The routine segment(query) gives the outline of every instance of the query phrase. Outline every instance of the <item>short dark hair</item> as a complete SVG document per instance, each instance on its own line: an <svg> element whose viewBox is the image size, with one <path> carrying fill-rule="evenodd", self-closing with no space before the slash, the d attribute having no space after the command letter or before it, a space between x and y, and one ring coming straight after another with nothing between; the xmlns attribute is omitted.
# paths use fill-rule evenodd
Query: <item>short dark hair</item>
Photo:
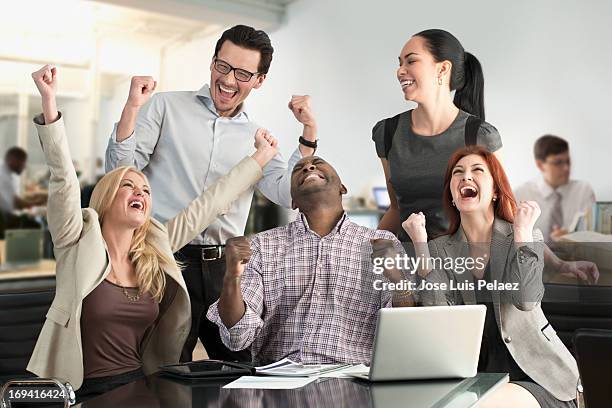
<svg viewBox="0 0 612 408"><path fill-rule="evenodd" d="M19 147L15 146L8 149L5 155L5 159L14 159L19 161L23 161L27 160L27 152L23 149Z"/></svg>
<svg viewBox="0 0 612 408"><path fill-rule="evenodd" d="M548 156L560 154L569 151L569 145L567 141L557 136L548 134L541 137L535 142L534 149L534 155L537 160L545 161Z"/></svg>
<svg viewBox="0 0 612 408"><path fill-rule="evenodd" d="M237 25L224 31L216 43L214 56L217 57L220 50L224 42L228 40L236 45L247 49L259 51L260 55L260 59L258 67L258 72L262 74L267 74L270 67L274 51L269 37L263 30L256 30L251 27L243 25Z"/></svg>

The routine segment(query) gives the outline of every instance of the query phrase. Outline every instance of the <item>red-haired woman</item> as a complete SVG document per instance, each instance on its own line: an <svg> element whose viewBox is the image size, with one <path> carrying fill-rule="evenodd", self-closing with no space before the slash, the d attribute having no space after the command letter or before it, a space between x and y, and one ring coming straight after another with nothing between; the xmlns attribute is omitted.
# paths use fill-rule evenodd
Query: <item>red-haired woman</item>
<svg viewBox="0 0 612 408"><path fill-rule="evenodd" d="M575 407L575 401L578 372L575 360L560 340L542 312L540 305L544 292L542 273L544 264L542 234L533 227L541 211L536 202L516 203L505 172L496 157L483 147L471 146L457 150L451 157L445 175L444 205L449 221L447 234L426 243L425 218L422 213L411 215L402 225L419 250L429 247L430 265L446 266L449 262L434 262L439 258L463 259L461 265L468 266L467 257L474 258L474 268L461 273L465 268L421 270L427 281L446 284L449 289L421 293L424 305L449 304L485 304L487 311L478 368L482 372L508 372L511 381L486 400L483 406L508 407Z"/></svg>
<svg viewBox="0 0 612 408"><path fill-rule="evenodd" d="M475 56L465 50L457 38L447 31L436 29L428 29L413 35L400 52L399 63L396 75L406 100L417 103L416 108L378 122L373 128L372 135L384 172L391 204L377 228L393 232L401 242L407 242L409 238L400 227L400 222L413 212L422 211L428 216L427 230L430 238L437 236L446 229L449 221L445 216L441 200L444 170L448 159L456 149L466 145L481 145L491 152L498 152L502 145L501 138L496 128L485 121L484 90L484 78L481 65ZM550 249L544 248L546 265L566 276L574 276L594 284L600 275L595 263L584 261L571 262L560 260Z"/></svg>

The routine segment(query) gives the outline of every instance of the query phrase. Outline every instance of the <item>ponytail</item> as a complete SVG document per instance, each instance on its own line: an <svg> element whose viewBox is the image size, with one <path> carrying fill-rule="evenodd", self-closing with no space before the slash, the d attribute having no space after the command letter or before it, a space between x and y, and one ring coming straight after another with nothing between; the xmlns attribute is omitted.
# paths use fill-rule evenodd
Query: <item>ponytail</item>
<svg viewBox="0 0 612 408"><path fill-rule="evenodd" d="M450 61L452 65L450 83L450 90L455 92L454 103L460 109L478 117L484 121L485 120L484 97L484 78L481 65L474 55L465 51L459 40L450 33L444 30L438 29L429 29L420 32L414 35L425 39L426 47L433 56L436 62Z"/></svg>
<svg viewBox="0 0 612 408"><path fill-rule="evenodd" d="M460 109L478 117L484 121L485 119L484 94L484 78L481 64L475 56L469 52L465 52L464 63L464 77L463 86L459 89L457 89L454 98L455 105Z"/></svg>

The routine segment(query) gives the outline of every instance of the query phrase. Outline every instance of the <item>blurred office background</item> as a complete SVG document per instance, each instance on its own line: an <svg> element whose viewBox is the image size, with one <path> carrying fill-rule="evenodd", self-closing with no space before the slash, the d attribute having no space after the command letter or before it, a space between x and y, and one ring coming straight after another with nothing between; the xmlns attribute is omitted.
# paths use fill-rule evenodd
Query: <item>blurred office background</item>
<svg viewBox="0 0 612 408"><path fill-rule="evenodd" d="M31 118L40 111L40 100L29 74L48 62L59 67L59 108L64 114L71 150L83 187L91 186L102 173L106 143L127 97L131 75L151 75L157 79L158 91L197 90L210 79L209 67L217 38L227 27L243 23L269 32L276 51L266 83L246 100L251 118L278 137L285 158L295 149L301 129L286 106L292 94L311 94L320 129L320 154L336 167L349 191L347 202L356 221L374 227L386 197L383 173L371 139L371 128L377 121L412 107L404 99L396 77L397 56L410 35L427 28L444 28L457 36L467 50L478 57L484 68L487 121L497 126L503 141L503 160L513 187L540 176L533 159L533 141L548 132L569 140L572 160L572 177L590 182L599 201L612 201L610 166L612 117L610 109L612 55L608 52L612 29L612 3L606 0L529 1L445 0L434 2L398 0L366 1L342 0L159 0L41 1L24 0L3 4L0 24L0 160L10 146L21 146L29 156L26 170L18 181L21 196L45 191L48 175ZM43 254L51 258L43 207L17 214L5 243L0 242L0 279L5 291L54 287L54 262L49 259L31 266ZM608 327L612 311L584 309L572 305L555 309L549 305L548 316L568 344L574 329L581 327ZM287 221L279 210L258 196L248 227L249 231L263 230ZM602 272L600 284L612 286L612 253L607 245L596 258ZM27 362L34 336L18 357ZM52 300L52 293L43 296L45 302ZM19 261L28 268L17 268Z"/></svg>
<svg viewBox="0 0 612 408"><path fill-rule="evenodd" d="M384 186L383 173L371 139L371 127L380 119L408 109L395 76L398 52L410 35L425 28L438 27L451 31L484 64L487 120L495 125L503 136L503 159L514 186L539 175L532 156L533 141L544 133L554 133L570 141L574 178L589 180L599 200L612 200L612 190L607 165L612 147L612 122L608 100L612 90L609 78L612 54L605 52L612 30L607 20L612 13L612 3L605 1L542 1L492 2L483 0L438 2L394 1L369 2L309 0L178 0L34 1L26 0L5 5L0 21L0 153L17 144L27 150L30 160L21 182L22 192L32 188L47 176L31 119L41 106L29 74L43 64L52 63L60 68L60 108L65 114L72 153L83 183L92 183L100 172L107 140L126 98L131 75L152 75L158 80L158 90L195 90L208 82L210 62L216 39L225 28L241 22L268 31L276 51L265 86L253 92L247 106L255 121L274 132L286 157L295 148L301 128L285 105L292 94L311 94L319 121L321 144L318 153L335 165L352 195L373 202L372 186Z"/></svg>
<svg viewBox="0 0 612 408"><path fill-rule="evenodd" d="M286 105L292 94L311 94L319 125L320 147L317 152L336 167L349 191L346 203L354 220L373 228L388 199L383 173L371 137L371 128L377 121L412 107L404 98L396 78L397 54L411 35L425 28L441 27L455 34L467 49L481 60L485 76L486 119L497 127L503 139L502 158L513 187L540 176L533 159L533 141L548 132L569 140L572 160L572 177L590 182L599 201L612 201L612 185L609 181L608 162L612 144L608 98L612 90L608 73L612 55L605 52L612 30L606 19L612 14L612 3L602 0L560 2L549 0L504 3L481 0L431 3L399 0L371 2L308 0L106 0L92 1L60 0L52 2L25 0L5 6L0 21L0 156L12 145L25 149L29 155L26 169L19 179L19 193L24 197L45 192L48 175L31 118L40 111L40 100L29 74L48 62L59 67L59 107L64 113L71 151L85 193L89 191L104 172L103 160L108 138L126 100L132 75L151 75L158 81L158 91L196 90L209 81L211 60L216 40L225 29L241 22L269 32L276 51L265 85L251 93L246 105L251 118L279 138L283 156L288 157L295 148L301 129ZM255 198L246 232L256 232L285 223L290 216L260 196ZM44 223L44 207L17 214L17 220L0 220L0 240L3 228L25 228ZM48 242L43 250L50 255Z"/></svg>

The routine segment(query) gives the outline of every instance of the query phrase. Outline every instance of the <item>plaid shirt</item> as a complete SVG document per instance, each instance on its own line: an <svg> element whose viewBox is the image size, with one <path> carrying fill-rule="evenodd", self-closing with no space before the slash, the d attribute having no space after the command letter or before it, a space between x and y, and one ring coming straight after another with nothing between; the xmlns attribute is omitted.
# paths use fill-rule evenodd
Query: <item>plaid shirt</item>
<svg viewBox="0 0 612 408"><path fill-rule="evenodd" d="M374 274L371 258L371 239L382 238L393 240L399 252L404 253L402 246L391 232L370 229L351 222L345 214L329 235L321 237L309 229L305 215L301 214L297 220L286 226L259 233L251 240L252 256L242 277L241 288L247 311L238 323L229 329L221 321L216 302L208 309L207 318L219 326L222 341L230 350L241 350L250 347L254 363L265 364L287 357L304 363L369 363L379 309L392 306L392 293L374 289L374 280L381 279L386 282L383 276Z"/></svg>

